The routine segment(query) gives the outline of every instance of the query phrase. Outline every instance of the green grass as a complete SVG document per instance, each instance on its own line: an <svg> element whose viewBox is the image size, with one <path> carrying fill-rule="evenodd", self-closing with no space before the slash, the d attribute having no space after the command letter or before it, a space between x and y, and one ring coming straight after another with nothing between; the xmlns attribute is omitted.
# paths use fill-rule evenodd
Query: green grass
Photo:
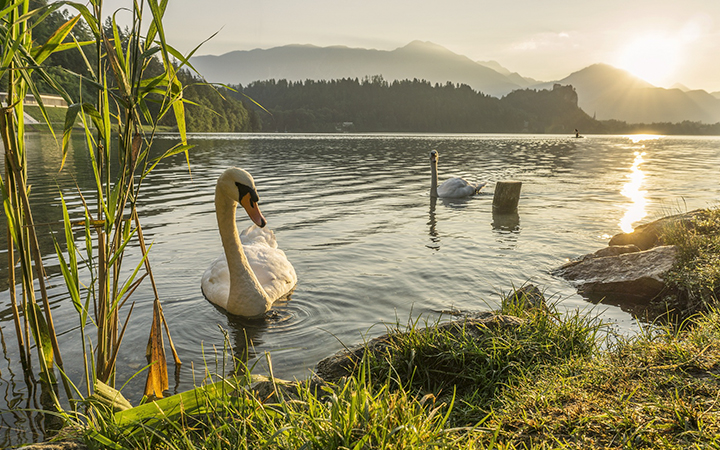
<svg viewBox="0 0 720 450"><path fill-rule="evenodd" d="M714 311L696 319L692 326L678 332L676 328L654 328L634 337L617 337L611 342L605 341L604 325L596 318L576 314L560 315L552 305L546 310L514 311L523 321L507 327L418 328L415 321L407 331L396 328L385 351L366 358L354 373L331 384L319 385L308 380L285 387L278 384L262 391L236 385L234 394L209 399L202 414L169 418L159 417L119 427L110 414L96 413L89 427L81 429L82 438L92 448L185 449L394 449L434 448L441 449L583 449L590 448L633 449L637 448L684 449L720 448L720 314Z"/></svg>
<svg viewBox="0 0 720 450"><path fill-rule="evenodd" d="M690 222L678 222L665 228L662 232L662 239L665 244L675 245L678 250L677 262L665 278L671 292L666 299L669 304L679 304L681 308L687 311L686 316L696 311L703 311L716 304L720 287L720 209L709 209L698 215Z"/></svg>
<svg viewBox="0 0 720 450"><path fill-rule="evenodd" d="M663 449L720 448L720 315L714 311L695 321L693 327L680 332L663 327L601 347L602 323L596 319L575 314L560 316L551 306L550 311L517 312L523 319L522 325L492 329L423 332L413 325L409 331L395 334L387 351L365 361L353 375L322 387L305 380L291 388L275 387L277 394L260 393L237 386L237 394L216 398L206 405L205 414L165 420L161 417L120 428L107 416L83 433L90 447L157 449L399 449L422 448L463 449L659 448Z"/></svg>

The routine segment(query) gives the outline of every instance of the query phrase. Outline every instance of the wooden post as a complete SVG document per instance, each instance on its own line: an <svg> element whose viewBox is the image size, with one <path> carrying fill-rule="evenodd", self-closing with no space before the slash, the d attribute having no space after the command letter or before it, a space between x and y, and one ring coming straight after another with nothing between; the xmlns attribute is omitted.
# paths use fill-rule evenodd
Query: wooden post
<svg viewBox="0 0 720 450"><path fill-rule="evenodd" d="M493 202L493 212L500 213L508 213L516 211L518 205L522 183L519 181L497 181L495 188Z"/></svg>

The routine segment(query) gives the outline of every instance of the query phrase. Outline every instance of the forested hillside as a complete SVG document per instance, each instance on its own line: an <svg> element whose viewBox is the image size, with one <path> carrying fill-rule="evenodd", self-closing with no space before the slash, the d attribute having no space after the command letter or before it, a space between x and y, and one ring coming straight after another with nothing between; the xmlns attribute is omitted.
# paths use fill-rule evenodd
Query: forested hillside
<svg viewBox="0 0 720 450"><path fill-rule="evenodd" d="M354 131L359 132L464 132L469 133L490 132L569 133L578 128L588 131L599 131L602 126L577 107L577 94L572 87L557 85L550 91L518 90L500 99L475 91L467 85L450 83L434 85L424 80L411 80L387 82L378 76L362 80L348 79L320 81L289 82L285 80L257 81L246 87L236 86L239 95L246 95L266 108L270 113L261 114L263 131L314 132Z"/></svg>
<svg viewBox="0 0 720 450"><path fill-rule="evenodd" d="M178 75L185 88L183 94L186 104L186 120L187 130L191 132L239 132L259 130L259 121L255 113L244 105L242 99L221 94L225 89L218 89L203 82L201 78L185 70L180 70ZM85 58L89 61L95 61L97 52L95 45L87 45L82 47L85 59L78 48L52 54L45 62L46 70L56 84L68 94L73 102L95 102L97 90L89 83L79 82L88 72ZM67 11L61 9L51 13L33 29L33 36L37 42L46 42L54 30L70 19ZM73 36L79 42L91 41L92 37L85 23L81 21L73 28ZM36 82L41 93L57 95L56 89L43 80L39 78ZM161 124L171 128L175 126L174 116L170 113ZM157 68L150 64L145 70L150 77L161 69L159 61ZM33 0L32 9L47 5L47 0ZM159 109L159 104L148 103L148 107L154 115ZM127 36L121 32L119 37L124 48ZM105 26L109 36L112 36L111 23L107 22ZM68 37L70 43L73 39Z"/></svg>

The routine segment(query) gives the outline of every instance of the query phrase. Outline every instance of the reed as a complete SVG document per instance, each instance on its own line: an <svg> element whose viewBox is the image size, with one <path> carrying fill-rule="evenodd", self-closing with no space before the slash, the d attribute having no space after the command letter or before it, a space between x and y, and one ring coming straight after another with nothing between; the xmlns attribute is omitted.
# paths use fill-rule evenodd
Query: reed
<svg viewBox="0 0 720 450"><path fill-rule="evenodd" d="M0 107L0 133L5 149L5 175L0 184L4 208L7 218L8 262L11 305L21 360L26 373L32 378L30 334L35 342L43 381L51 385L55 384L54 365L63 371L63 363L55 331L44 280L45 275L28 195L29 190L25 141L24 102L25 96L32 95L38 104L43 117L48 118L42 99L33 80L40 78L51 81L41 66L44 60L53 53L68 48L63 42L80 18L72 18L57 29L47 42L33 47L30 20L38 22L63 5L55 4L30 11L28 0L2 1L0 8L0 78L6 80L5 87L7 91L6 104ZM16 269L18 265L21 274L22 298L18 302L16 288ZM72 400L70 385L64 380L65 391ZM37 280L39 293L35 288Z"/></svg>
<svg viewBox="0 0 720 450"><path fill-rule="evenodd" d="M93 192L79 194L84 206L83 216L73 221L63 200L63 208L67 259L58 244L56 248L69 294L78 312L83 343L87 392L98 381L114 386L117 356L135 304L129 300L144 279L149 279L154 293L154 312L148 348L150 366L146 390L148 396L161 397L168 384L162 330L169 335L149 261L137 205L143 180L163 158L184 152L189 168L189 155L184 120L183 88L175 73L187 64L187 60L166 43L162 24L167 2L154 0L132 2L127 10L131 16L129 27L122 29L117 22L117 11L112 13L106 23L102 0L91 0L88 6L71 2L87 24L94 38L97 60L92 63L86 55L89 77L79 77L79 82L97 94L68 105L62 139L63 165L68 153L73 126L79 121L83 126L85 142L94 173L95 185ZM150 151L159 121L167 114L174 114L181 141L159 157L151 157ZM139 242L140 263L128 269L123 265L129 242ZM91 320L97 333L93 347L87 345L87 322ZM81 238L84 242L85 254L74 242L76 224L82 225ZM173 348L176 364L181 363ZM92 202L85 201L86 196L94 197ZM83 274L88 274L89 280L81 280Z"/></svg>

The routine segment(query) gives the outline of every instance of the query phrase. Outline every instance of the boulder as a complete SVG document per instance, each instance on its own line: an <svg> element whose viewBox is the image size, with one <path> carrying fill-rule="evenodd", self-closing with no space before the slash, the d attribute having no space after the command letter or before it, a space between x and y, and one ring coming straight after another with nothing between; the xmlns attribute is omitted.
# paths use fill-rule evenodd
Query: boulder
<svg viewBox="0 0 720 450"><path fill-rule="evenodd" d="M611 256L616 256L621 254L638 252L642 250L637 245L633 244L628 244L626 245L615 245L606 247L599 250L592 254L588 255L582 258L593 258Z"/></svg>
<svg viewBox="0 0 720 450"><path fill-rule="evenodd" d="M570 281L577 286L579 293L585 296L612 296L618 298L645 300L649 301L658 295L665 287L664 276L672 267L675 261L676 251L675 246L661 246L644 251L618 254L613 256L588 257L568 263L553 271L552 274Z"/></svg>
<svg viewBox="0 0 720 450"><path fill-rule="evenodd" d="M682 214L668 216L649 223L638 226L632 233L620 233L612 237L609 242L609 246L616 246L635 245L641 250L646 250L663 244L661 236L665 227L678 225L692 228L696 222L709 214L708 210L698 209Z"/></svg>

